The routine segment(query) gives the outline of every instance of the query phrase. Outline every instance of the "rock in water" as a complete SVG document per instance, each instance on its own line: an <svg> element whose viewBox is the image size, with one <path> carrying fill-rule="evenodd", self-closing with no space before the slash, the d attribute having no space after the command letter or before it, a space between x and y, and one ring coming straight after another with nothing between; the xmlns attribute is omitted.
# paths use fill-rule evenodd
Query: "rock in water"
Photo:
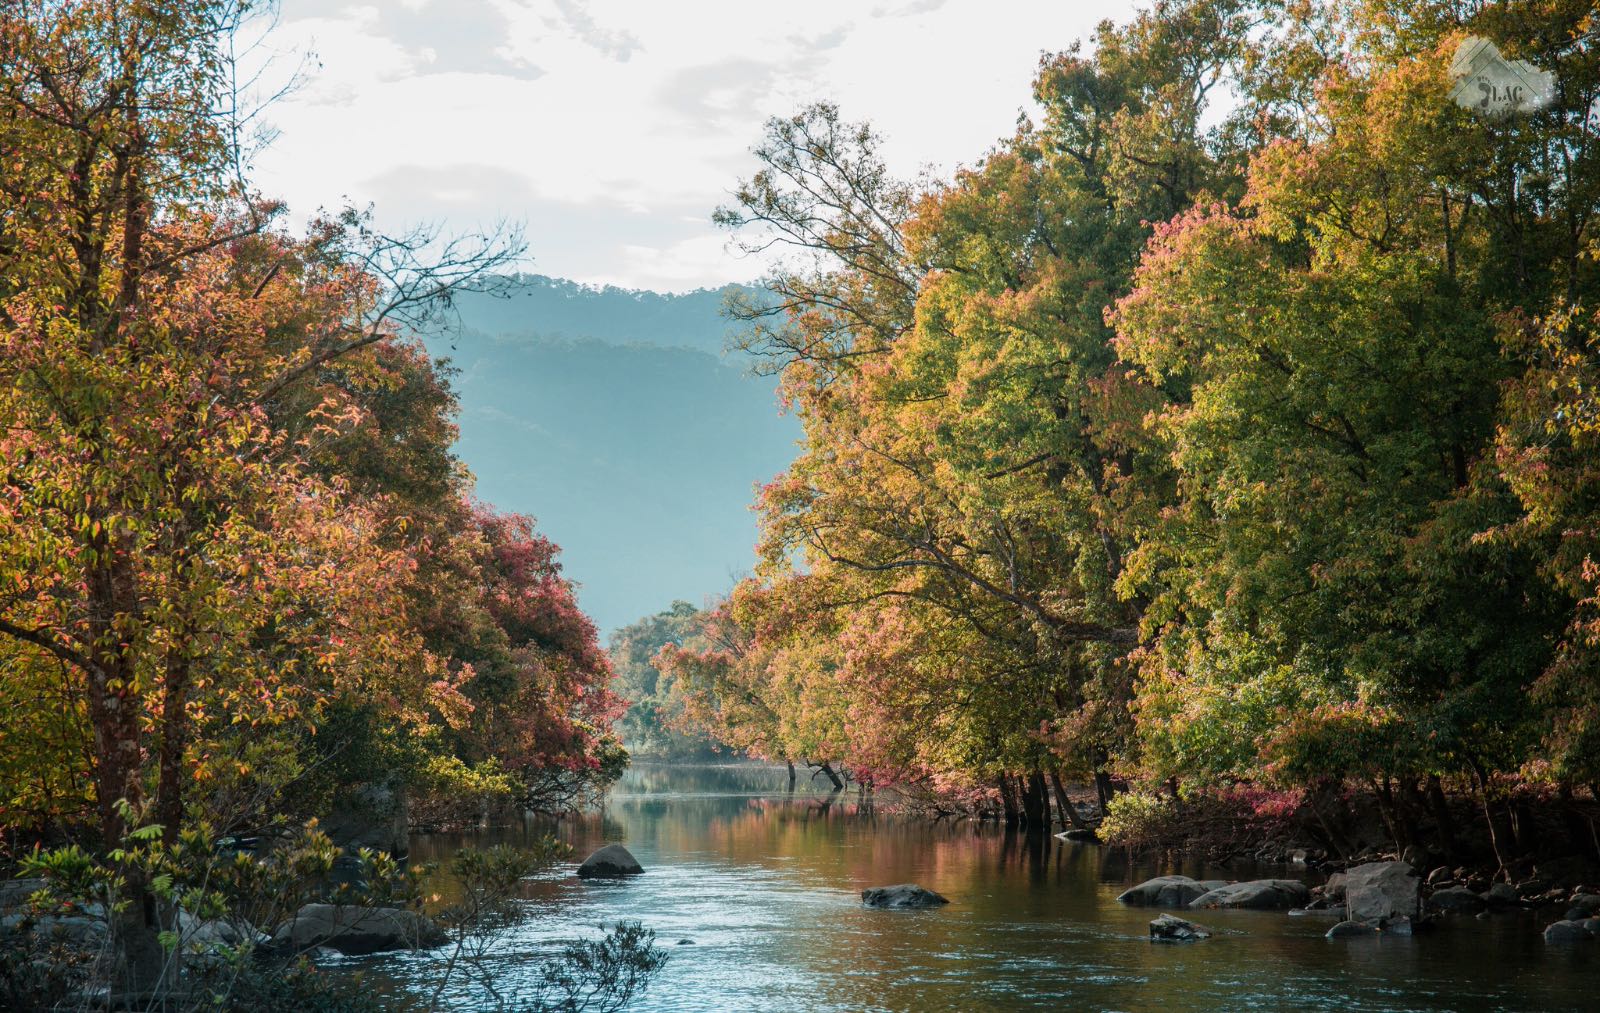
<svg viewBox="0 0 1600 1013"><path fill-rule="evenodd" d="M1579 921L1571 920L1558 921L1547 926L1543 933L1546 944L1565 944L1593 942L1600 934L1600 918Z"/></svg>
<svg viewBox="0 0 1600 1013"><path fill-rule="evenodd" d="M1344 883L1347 913L1350 920L1375 924L1391 918L1412 918L1420 914L1420 882L1414 867L1407 862L1391 861L1364 864L1347 870Z"/></svg>
<svg viewBox="0 0 1600 1013"><path fill-rule="evenodd" d="M1134 906L1182 908L1197 898L1225 884L1219 881L1200 882L1184 876L1175 875L1153 878L1131 888L1121 894L1117 899L1122 904Z"/></svg>
<svg viewBox="0 0 1600 1013"><path fill-rule="evenodd" d="M864 906L879 908L910 909L935 907L949 903L948 899L937 893L913 884L902 884L863 890L861 895Z"/></svg>
<svg viewBox="0 0 1600 1013"><path fill-rule="evenodd" d="M1600 915L1600 894L1580 894L1572 896L1570 904L1564 915L1564 919L1579 921Z"/></svg>
<svg viewBox="0 0 1600 1013"><path fill-rule="evenodd" d="M577 875L582 878L616 878L640 874L644 871L632 854L624 847L618 844L611 844L603 847L592 853L577 869Z"/></svg>
<svg viewBox="0 0 1600 1013"><path fill-rule="evenodd" d="M302 907L291 922L279 929L272 941L300 953L317 946L326 946L345 954L364 954L401 949L425 948L441 945L445 940L444 933L425 917L412 911L393 908L378 908L317 903Z"/></svg>
<svg viewBox="0 0 1600 1013"><path fill-rule="evenodd" d="M1189 909L1228 908L1260 910L1285 910L1303 906L1310 901L1310 892L1306 884L1293 880L1269 879L1230 884L1210 891L1190 902Z"/></svg>
<svg viewBox="0 0 1600 1013"><path fill-rule="evenodd" d="M1345 920L1331 927L1325 935L1329 939L1333 939L1366 936L1374 935L1376 931L1372 926L1364 922L1351 920Z"/></svg>
<svg viewBox="0 0 1600 1013"><path fill-rule="evenodd" d="M1472 914L1482 911L1486 906L1486 901L1478 894L1466 887L1451 887L1434 892L1428 899L1429 906L1442 911Z"/></svg>
<svg viewBox="0 0 1600 1013"><path fill-rule="evenodd" d="M1150 939L1154 942L1185 942L1205 939L1211 937L1211 932L1203 927L1169 914L1164 914L1149 922Z"/></svg>

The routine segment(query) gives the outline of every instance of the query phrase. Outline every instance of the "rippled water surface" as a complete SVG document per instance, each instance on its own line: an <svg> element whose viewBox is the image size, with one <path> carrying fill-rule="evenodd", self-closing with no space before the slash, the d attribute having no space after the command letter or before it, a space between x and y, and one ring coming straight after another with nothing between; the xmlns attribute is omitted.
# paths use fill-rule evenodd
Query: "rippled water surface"
<svg viewBox="0 0 1600 1013"><path fill-rule="evenodd" d="M969 823L935 825L862 811L849 792L834 799L813 790L787 795L783 769L637 765L615 787L604 813L559 825L578 859L602 843L624 842L648 872L622 882L579 881L572 862L526 885L530 918L500 941L488 960L497 984L514 993L563 939L598 936L600 925L638 919L672 952L667 968L634 1009L664 1011L1176 1010L1574 1010L1599 1008L1600 952L1546 949L1532 915L1460 920L1420 937L1325 941L1328 920L1262 912L1204 912L1195 918L1218 933L1210 940L1176 947L1148 942L1149 911L1121 907L1113 898L1128 885L1164 871L1232 879L1293 873L1280 869L1223 868L1128 862L1120 851L1017 836ZM860 889L913 881L951 897L951 905L934 911L901 912L864 909ZM439 962L394 955L363 964L370 981L381 989L425 988ZM482 845L548 833L549 826L477 835L422 835L413 840L414 859L443 860L464 844Z"/></svg>

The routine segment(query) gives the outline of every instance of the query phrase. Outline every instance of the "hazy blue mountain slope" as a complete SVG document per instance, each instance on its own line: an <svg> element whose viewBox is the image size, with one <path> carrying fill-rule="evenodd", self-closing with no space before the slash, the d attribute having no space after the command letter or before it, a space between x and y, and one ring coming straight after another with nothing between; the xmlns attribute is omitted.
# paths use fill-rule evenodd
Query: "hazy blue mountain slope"
<svg viewBox="0 0 1600 1013"><path fill-rule="evenodd" d="M749 377L741 364L690 348L539 337L535 329L545 321L528 318L520 336L463 333L432 348L454 361L462 407L460 453L477 476L480 497L500 507L533 514L542 530L561 545L568 574L581 583L580 602L606 632L682 599L698 602L725 589L752 566L756 524L749 508L755 483L769 480L790 462L800 430L795 419L779 415L771 379ZM597 319L612 319L616 296L589 302ZM722 328L713 303L706 328Z"/></svg>
<svg viewBox="0 0 1600 1013"><path fill-rule="evenodd" d="M642 343L660 346L687 346L714 353L722 352L729 325L719 316L726 293L738 286L670 294L605 286L595 287L538 275L519 275L513 291L505 298L468 293L457 298L457 307L464 329L490 334L537 334L545 337L594 338L614 343Z"/></svg>

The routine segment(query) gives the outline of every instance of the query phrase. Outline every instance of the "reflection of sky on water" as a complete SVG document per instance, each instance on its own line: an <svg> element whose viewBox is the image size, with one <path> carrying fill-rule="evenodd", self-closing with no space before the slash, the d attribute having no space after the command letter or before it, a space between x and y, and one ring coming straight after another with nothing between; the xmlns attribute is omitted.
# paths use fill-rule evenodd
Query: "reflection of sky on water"
<svg viewBox="0 0 1600 1013"><path fill-rule="evenodd" d="M568 865L526 884L531 918L499 942L490 958L499 987L514 989L558 943L623 919L643 921L673 953L667 969L636 1009L666 1011L809 1010L1252 1009L1402 1010L1585 1009L1600 954L1547 951L1531 915L1459 921L1419 938L1324 940L1327 919L1260 912L1206 912L1196 918L1218 932L1212 940L1185 946L1154 946L1147 941L1148 910L1123 908L1113 900L1126 885L1162 871L1240 879L1283 870L1209 870L1185 863L1130 862L1121 851L1006 835L993 827L903 820L858 809L851 791L833 798L807 789L787 797L783 769L649 767L631 769L604 813L559 824L577 859L604 841L623 841L647 869L646 875L622 882L578 881ZM867 886L914 881L951 897L953 904L933 912L872 911L860 906L859 891ZM399 955L367 964L375 982L425 979L432 962ZM412 854L422 860L443 858L463 842L441 835L416 840ZM532 825L481 837L480 844L548 832Z"/></svg>

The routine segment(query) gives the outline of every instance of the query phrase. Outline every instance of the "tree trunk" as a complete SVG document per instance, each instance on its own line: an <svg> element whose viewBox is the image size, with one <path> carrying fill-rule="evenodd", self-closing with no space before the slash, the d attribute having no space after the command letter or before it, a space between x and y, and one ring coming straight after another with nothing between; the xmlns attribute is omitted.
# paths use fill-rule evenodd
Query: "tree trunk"
<svg viewBox="0 0 1600 1013"><path fill-rule="evenodd" d="M1093 776L1099 803L1100 814L1103 819L1106 814L1108 805L1114 794L1108 773L1103 769L1096 769Z"/></svg>
<svg viewBox="0 0 1600 1013"><path fill-rule="evenodd" d="M1069 824L1076 829L1090 829L1087 823L1078 812L1069 797L1061 778L1059 770L1053 768L1050 773L1050 779L1056 798L1058 807L1061 811L1064 824Z"/></svg>
<svg viewBox="0 0 1600 1013"><path fill-rule="evenodd" d="M839 791L843 789L844 783L828 762L824 762L819 765L819 771L828 777L833 786L833 791Z"/></svg>
<svg viewBox="0 0 1600 1013"><path fill-rule="evenodd" d="M144 802L142 775L142 739L135 685L136 673L117 622L136 615L138 601L134 575L127 556L105 534L91 540L100 562L90 570L88 585L89 626L91 633L88 709L93 732L95 791L104 847L122 848L131 827L123 817L123 802L137 820ZM127 991L141 993L158 991L165 961L154 910L143 872L131 862L119 867L122 880L117 900L121 909L108 916L111 940L119 975Z"/></svg>
<svg viewBox="0 0 1600 1013"><path fill-rule="evenodd" d="M1041 771L1036 768L1028 774L1022 793L1022 801L1026 828L1031 834L1048 828L1048 797L1046 791L1045 779Z"/></svg>
<svg viewBox="0 0 1600 1013"><path fill-rule="evenodd" d="M1009 827L1015 827L1019 820L1018 808L1016 800L1011 789L1010 777L1003 772L998 778L997 784L1001 799L1004 822Z"/></svg>
<svg viewBox="0 0 1600 1013"><path fill-rule="evenodd" d="M791 793L795 790L796 784L796 769L792 759L785 759L788 772L787 790Z"/></svg>
<svg viewBox="0 0 1600 1013"><path fill-rule="evenodd" d="M1446 861L1451 864L1455 863L1457 850L1455 823L1438 774L1433 774L1428 777L1426 792L1438 831L1439 842Z"/></svg>
<svg viewBox="0 0 1600 1013"><path fill-rule="evenodd" d="M160 754L156 806L156 820L163 828L163 839L169 846L176 843L184 820L183 788L188 772L184 764L189 735L189 721L187 707L190 678L190 662L185 645L175 648L169 660L163 693Z"/></svg>

